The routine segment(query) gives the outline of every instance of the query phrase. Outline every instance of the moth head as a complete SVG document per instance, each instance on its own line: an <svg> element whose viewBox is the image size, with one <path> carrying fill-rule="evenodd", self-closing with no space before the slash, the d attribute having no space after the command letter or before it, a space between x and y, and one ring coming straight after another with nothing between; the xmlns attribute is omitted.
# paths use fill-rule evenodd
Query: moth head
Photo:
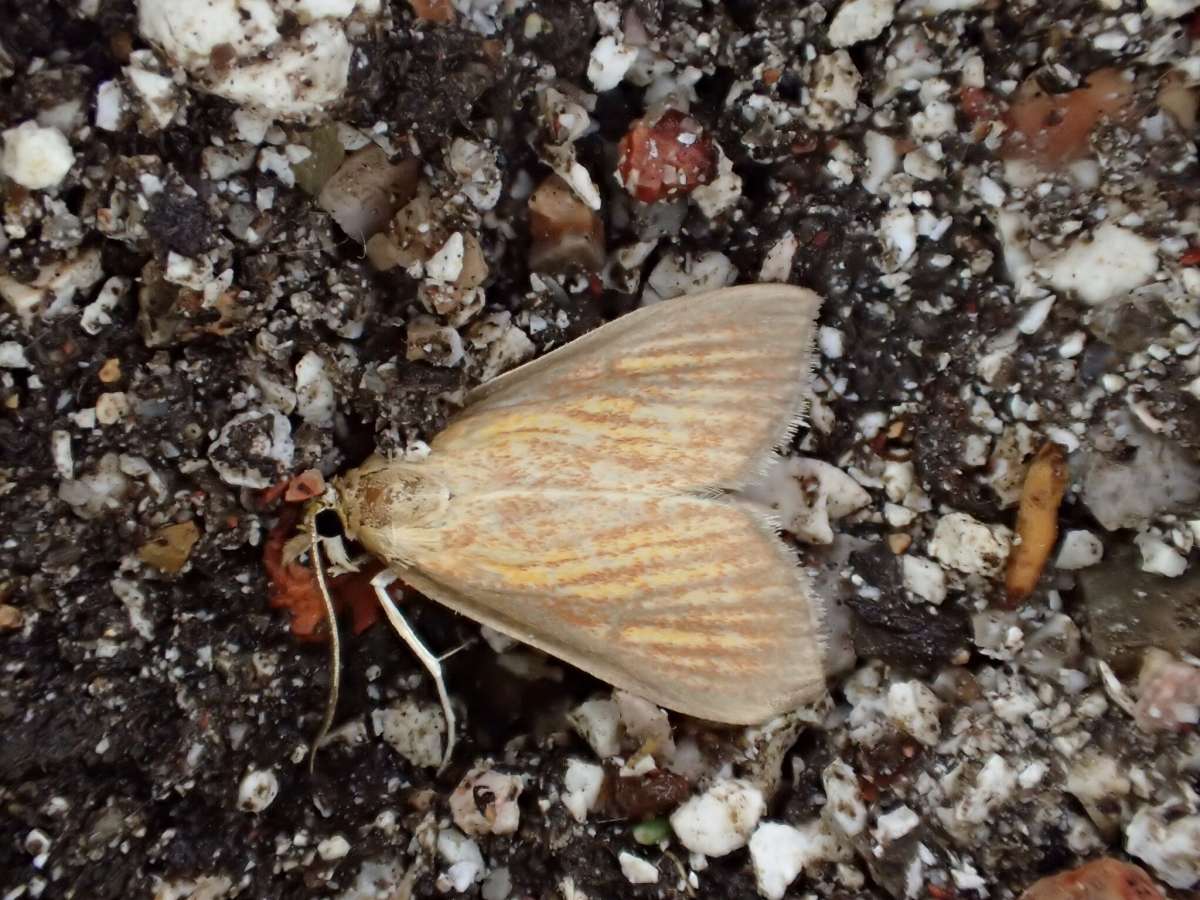
<svg viewBox="0 0 1200 900"><path fill-rule="evenodd" d="M333 484L336 495L334 505L348 537L370 546L372 535L407 532L436 527L444 520L450 501L450 490L423 465L374 457Z"/></svg>

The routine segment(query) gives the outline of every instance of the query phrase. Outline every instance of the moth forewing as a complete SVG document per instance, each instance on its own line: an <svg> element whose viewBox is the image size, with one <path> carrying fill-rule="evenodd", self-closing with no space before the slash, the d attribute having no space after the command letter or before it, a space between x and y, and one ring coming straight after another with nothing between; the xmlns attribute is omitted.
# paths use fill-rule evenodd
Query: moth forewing
<svg viewBox="0 0 1200 900"><path fill-rule="evenodd" d="M788 439L807 404L815 324L821 298L809 290L779 285L751 285L666 301L639 309L482 386L468 396L467 406L432 443L433 456L453 461L460 479L476 474L484 489L494 484L683 491L740 488L759 473L775 448Z"/></svg>
<svg viewBox="0 0 1200 900"><path fill-rule="evenodd" d="M667 301L631 313L474 391L463 411L431 443L431 454L419 463L372 460L339 484L341 514L349 535L385 561L403 581L448 607L671 709L715 721L751 725L823 693L821 605L798 562L758 510L732 493L760 473L796 426L807 398L818 298L810 290L760 284Z"/></svg>

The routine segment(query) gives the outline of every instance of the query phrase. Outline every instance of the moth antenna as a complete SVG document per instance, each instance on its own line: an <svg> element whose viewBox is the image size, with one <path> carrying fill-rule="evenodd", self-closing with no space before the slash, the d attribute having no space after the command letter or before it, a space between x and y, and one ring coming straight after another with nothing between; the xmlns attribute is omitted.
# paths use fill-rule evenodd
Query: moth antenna
<svg viewBox="0 0 1200 900"><path fill-rule="evenodd" d="M309 757L309 774L314 773L316 756L321 743L330 731L336 712L340 689L340 639L334 606L328 586L320 551L320 539L317 532L316 516L325 506L315 504L308 518L308 525L311 541L311 556L329 628L330 667L330 684L326 707L321 725L314 738Z"/></svg>

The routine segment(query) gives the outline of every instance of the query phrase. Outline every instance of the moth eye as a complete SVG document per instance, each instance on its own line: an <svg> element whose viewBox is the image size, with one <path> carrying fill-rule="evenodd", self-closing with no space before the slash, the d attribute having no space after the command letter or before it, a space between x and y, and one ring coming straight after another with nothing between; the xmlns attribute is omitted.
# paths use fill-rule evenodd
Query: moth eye
<svg viewBox="0 0 1200 900"><path fill-rule="evenodd" d="M326 509L318 513L316 517L316 528L317 532L320 537L342 537L344 532L340 517L336 511L332 509Z"/></svg>

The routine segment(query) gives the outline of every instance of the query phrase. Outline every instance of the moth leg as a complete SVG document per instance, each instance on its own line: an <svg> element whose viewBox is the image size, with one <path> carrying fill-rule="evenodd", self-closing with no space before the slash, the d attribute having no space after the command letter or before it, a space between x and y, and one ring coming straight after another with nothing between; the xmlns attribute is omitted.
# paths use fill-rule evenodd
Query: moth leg
<svg viewBox="0 0 1200 900"><path fill-rule="evenodd" d="M386 588L398 578L390 569L384 569L371 579L371 584L386 615L395 630L421 662L434 680L447 724L447 737L443 758L438 770L438 774L444 771L450 760L455 743L456 719L446 689L440 660L423 643L404 617L388 593Z"/></svg>
<svg viewBox="0 0 1200 900"><path fill-rule="evenodd" d="M476 639L468 639L459 644L459 645L437 657L439 662L443 662L455 655L471 647L476 643Z"/></svg>

